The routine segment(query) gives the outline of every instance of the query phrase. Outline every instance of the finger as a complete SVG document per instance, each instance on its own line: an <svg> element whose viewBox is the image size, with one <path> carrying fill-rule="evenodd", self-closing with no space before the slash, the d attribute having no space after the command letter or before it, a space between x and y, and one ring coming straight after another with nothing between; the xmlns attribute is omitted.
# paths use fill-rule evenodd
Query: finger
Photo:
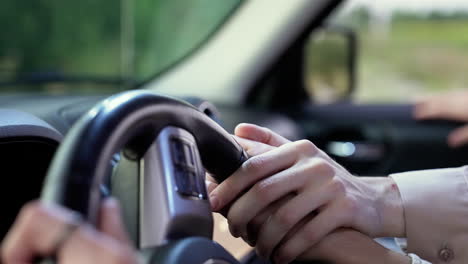
<svg viewBox="0 0 468 264"><path fill-rule="evenodd" d="M298 259L307 261L316 260L324 260L333 261L333 263L359 263L361 262L351 261L349 258L354 256L348 255L348 259L339 261L336 257L338 255L335 250L337 245L341 245L340 250L346 250L346 252L354 252L352 251L348 251L348 248L356 251L356 239L353 238L356 236L354 233L358 233L359 235L364 236L356 231L349 229L343 228L339 228L335 230L324 239L315 245L307 249ZM354 239L346 239L349 237ZM371 241L373 239L367 238Z"/></svg>
<svg viewBox="0 0 468 264"><path fill-rule="evenodd" d="M231 202L234 198L238 197L240 193L260 180L292 166L299 158L305 155L308 156L312 156L317 153L317 149L311 142L303 140L305 141L298 141L285 144L275 149L260 155L251 158L244 162L240 168L232 175L225 180L215 189L211 192L210 199L213 205L213 210L218 210Z"/></svg>
<svg viewBox="0 0 468 264"><path fill-rule="evenodd" d="M37 202L30 202L22 208L12 227L4 239L2 246L2 257L3 263L30 263L34 257L41 256L48 256L52 254L55 249L57 240L59 240L67 224L76 220L75 215L68 211L60 207L52 205L47 205Z"/></svg>
<svg viewBox="0 0 468 264"><path fill-rule="evenodd" d="M218 184L209 180L205 180L206 187L208 195L218 186Z"/></svg>
<svg viewBox="0 0 468 264"><path fill-rule="evenodd" d="M236 126L234 133L236 136L264 143L269 145L278 147L286 143L291 142L289 140L283 137L267 128L259 126L252 124L247 124L243 123Z"/></svg>
<svg viewBox="0 0 468 264"><path fill-rule="evenodd" d="M206 172L205 175L205 183L208 196L218 185L217 181L216 180L210 173Z"/></svg>
<svg viewBox="0 0 468 264"><path fill-rule="evenodd" d="M322 159L311 159L307 163L302 166L294 166L269 177L263 179L259 181L235 202L232 206L228 214L229 226L234 237L240 236L246 232L247 224L258 214L271 203L290 193L294 193L304 187L314 176L315 185L320 185L320 177L325 174L327 175L332 174L328 171L322 171Z"/></svg>
<svg viewBox="0 0 468 264"><path fill-rule="evenodd" d="M272 146L259 142L243 138L236 136L234 136L237 142L240 144L250 157L259 155L274 149L277 147Z"/></svg>
<svg viewBox="0 0 468 264"><path fill-rule="evenodd" d="M345 228L339 228L329 234L317 244L306 250L298 259L301 261L310 262L314 260L327 261L327 263L334 263L338 264L345 263L409 263L412 261L406 256L396 252L390 251L376 242L371 238L354 230ZM387 258L389 261L383 261L383 256L389 256L389 254L395 254L395 258ZM337 248L341 249L337 252ZM368 253L372 251L372 255Z"/></svg>
<svg viewBox="0 0 468 264"><path fill-rule="evenodd" d="M285 204L296 196L295 194L289 194L276 201L271 204L253 219L247 224L247 233L244 239L252 243L251 247L255 245L258 239L259 231L261 228L275 212Z"/></svg>
<svg viewBox="0 0 468 264"><path fill-rule="evenodd" d="M442 96L432 97L415 104L414 106L413 113L414 118L423 120L426 119L447 119L458 120L462 121L468 119L468 114L466 111L466 105L468 98L464 99L466 95L462 96L454 95L448 95Z"/></svg>
<svg viewBox="0 0 468 264"><path fill-rule="evenodd" d="M33 202L23 207L18 217L3 243L2 248L2 263L31 263L37 257L45 257L56 254L60 263L70 264L71 263L135 263L135 258L134 253L128 245L120 243L113 239L97 232L89 226L81 225L76 229L59 245L56 244L62 238L65 228L76 221L75 214L61 207L37 202ZM59 252L55 252L58 248Z"/></svg>
<svg viewBox="0 0 468 264"><path fill-rule="evenodd" d="M259 252L264 258L269 258L274 249L276 248L289 232L303 219L308 215L325 205L334 198L335 193L327 188L320 190L315 190L299 193L296 197L280 208L272 216L267 224L262 226L258 236L257 247Z"/></svg>
<svg viewBox="0 0 468 264"><path fill-rule="evenodd" d="M66 264L94 263L113 264L136 264L137 260L136 255L132 248L127 244L123 243L95 230L89 226L85 226L81 228L70 237L57 254L58 262Z"/></svg>
<svg viewBox="0 0 468 264"><path fill-rule="evenodd" d="M121 209L119 203L115 198L111 197L112 198L106 198L102 203L100 210L100 217L98 225L98 229L104 233L117 240L123 243L131 244L131 242L124 225L122 219Z"/></svg>
<svg viewBox="0 0 468 264"><path fill-rule="evenodd" d="M241 236L243 240L253 247L255 246L258 234L259 228L261 225L263 223L278 209L280 205L278 204L283 200L281 199L271 204L266 208L256 217L247 225L247 231Z"/></svg>
<svg viewBox="0 0 468 264"><path fill-rule="evenodd" d="M468 143L468 125L466 125L456 129L449 134L448 138L448 142L449 146L454 147L459 147Z"/></svg>
<svg viewBox="0 0 468 264"><path fill-rule="evenodd" d="M335 205L323 210L296 233L287 241L281 244L277 250L273 253L274 257L275 263L288 263L294 260L301 255L310 247L314 245L322 239L328 234L339 227L344 220L340 219L344 217L340 213L340 206Z"/></svg>

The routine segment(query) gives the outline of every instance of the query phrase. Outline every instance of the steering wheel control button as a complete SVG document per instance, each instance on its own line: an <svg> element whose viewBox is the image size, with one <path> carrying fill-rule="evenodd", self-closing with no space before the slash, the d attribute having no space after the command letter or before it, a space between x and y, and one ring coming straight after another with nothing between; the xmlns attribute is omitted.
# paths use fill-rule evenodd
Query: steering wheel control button
<svg viewBox="0 0 468 264"><path fill-rule="evenodd" d="M444 262L449 262L453 260L454 258L454 251L446 246L439 251L439 259L443 261Z"/></svg>
<svg viewBox="0 0 468 264"><path fill-rule="evenodd" d="M140 176L139 180L141 189L140 193L139 224L139 233L140 237L139 248L149 248L165 244L169 241L195 236L210 239L213 233L213 221L211 207L207 197L205 182L205 173L195 137L185 129L169 126L160 131L155 141L148 149L144 156L141 165ZM194 229L192 223L197 223Z"/></svg>
<svg viewBox="0 0 468 264"><path fill-rule="evenodd" d="M177 190L180 194L197 198L204 199L206 198L204 185L204 175L203 170L200 170L200 163L196 163L194 157L195 145L183 139L174 137L171 140L171 148L174 167L174 172L176 179Z"/></svg>

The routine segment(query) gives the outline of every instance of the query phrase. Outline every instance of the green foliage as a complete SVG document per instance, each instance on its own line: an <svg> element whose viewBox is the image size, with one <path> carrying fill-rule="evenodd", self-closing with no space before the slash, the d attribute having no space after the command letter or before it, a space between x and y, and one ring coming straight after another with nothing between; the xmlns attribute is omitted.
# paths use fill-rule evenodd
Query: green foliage
<svg viewBox="0 0 468 264"><path fill-rule="evenodd" d="M159 72L176 62L192 50L200 45L219 25L232 10L239 4L240 0L225 0L221 1L203 0L161 0L157 1L136 1L136 35L136 75L146 79Z"/></svg>
<svg viewBox="0 0 468 264"><path fill-rule="evenodd" d="M383 22L375 20L369 15L369 23L362 23L363 14L370 14L369 10L363 12L362 7L347 13L342 13L335 17L333 23L347 25L354 29L359 35L358 79L356 101L390 101L401 102L410 101L419 96L448 90L468 88L468 76L466 72L468 68L468 11L448 12L418 12L396 11L388 21L389 25L377 25ZM330 63L320 62L322 66L331 67ZM322 72L332 71L323 69Z"/></svg>
<svg viewBox="0 0 468 264"><path fill-rule="evenodd" d="M225 0L221 1L203 0L81 0L36 0L32 1L10 0L3 0L0 9L0 24L3 30L0 36L0 82L11 80L21 77L23 73L39 72L46 73L56 73L83 76L101 76L115 78L129 78L137 80L144 80L165 69L189 53L203 42L235 8L241 0ZM59 91L68 87L80 91L90 91L82 85L59 85L60 89L54 85L15 87L19 89L45 89ZM108 86L95 86L95 89L108 89ZM4 91L8 87L0 87Z"/></svg>

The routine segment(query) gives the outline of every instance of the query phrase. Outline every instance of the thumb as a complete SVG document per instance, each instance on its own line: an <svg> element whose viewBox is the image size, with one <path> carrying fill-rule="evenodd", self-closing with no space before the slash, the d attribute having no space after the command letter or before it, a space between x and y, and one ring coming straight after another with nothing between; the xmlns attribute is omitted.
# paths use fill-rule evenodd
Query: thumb
<svg viewBox="0 0 468 264"><path fill-rule="evenodd" d="M267 128L259 126L252 124L240 123L242 124L237 125L235 129L234 134L239 137L251 140L256 141L269 145L277 147L289 142L289 140L283 137Z"/></svg>
<svg viewBox="0 0 468 264"><path fill-rule="evenodd" d="M130 238L129 238L122 220L121 209L119 203L115 198L111 197L112 198L106 198L102 203L100 211L100 216L98 225L98 229L102 232L119 241L124 243L131 244Z"/></svg>

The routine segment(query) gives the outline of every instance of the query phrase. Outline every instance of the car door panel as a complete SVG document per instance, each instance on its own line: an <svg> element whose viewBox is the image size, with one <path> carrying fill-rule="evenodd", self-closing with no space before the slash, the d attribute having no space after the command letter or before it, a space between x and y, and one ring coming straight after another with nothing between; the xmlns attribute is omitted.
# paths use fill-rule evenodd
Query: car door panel
<svg viewBox="0 0 468 264"><path fill-rule="evenodd" d="M316 105L309 104L301 109L291 112L291 116L303 127L307 138L313 142L354 173L365 175L385 175L392 173L404 171L459 166L464 165L468 157L468 147L450 148L447 143L447 137L450 131L458 127L460 123L444 121L417 121L412 118L412 106L408 104L365 105L346 104Z"/></svg>

